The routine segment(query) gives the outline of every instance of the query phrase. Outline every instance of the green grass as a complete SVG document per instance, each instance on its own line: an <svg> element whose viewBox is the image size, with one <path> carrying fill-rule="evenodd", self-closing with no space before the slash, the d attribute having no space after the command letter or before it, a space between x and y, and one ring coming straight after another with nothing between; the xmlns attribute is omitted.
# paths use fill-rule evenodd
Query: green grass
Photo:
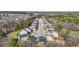
<svg viewBox="0 0 79 59"><path fill-rule="evenodd" d="M58 20L62 22L66 22L70 23L79 24L79 18L76 16L69 16L71 15L67 16L61 15L58 15L54 16L49 16L49 18L56 18L54 19Z"/></svg>
<svg viewBox="0 0 79 59"><path fill-rule="evenodd" d="M14 39L10 39L8 43L8 47L24 47L24 42L20 40L13 38Z"/></svg>
<svg viewBox="0 0 79 59"><path fill-rule="evenodd" d="M10 37L16 37L17 35L21 30L17 30L17 31L12 32L8 34Z"/></svg>

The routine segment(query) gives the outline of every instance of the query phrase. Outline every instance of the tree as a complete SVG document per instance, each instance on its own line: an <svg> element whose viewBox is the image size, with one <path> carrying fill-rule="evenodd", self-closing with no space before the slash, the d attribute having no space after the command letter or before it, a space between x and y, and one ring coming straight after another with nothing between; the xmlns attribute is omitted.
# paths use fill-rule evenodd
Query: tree
<svg viewBox="0 0 79 59"><path fill-rule="evenodd" d="M57 24L57 27L58 31L62 31L61 30L64 26L62 22L61 22Z"/></svg>
<svg viewBox="0 0 79 59"><path fill-rule="evenodd" d="M39 39L40 41L45 42L46 38L46 37L41 36Z"/></svg>
<svg viewBox="0 0 79 59"><path fill-rule="evenodd" d="M4 34L0 28L0 40L4 35Z"/></svg>
<svg viewBox="0 0 79 59"><path fill-rule="evenodd" d="M28 27L32 24L33 19L32 18L27 20L22 20L19 25L18 23L16 26L16 30L18 30Z"/></svg>
<svg viewBox="0 0 79 59"><path fill-rule="evenodd" d="M64 37L65 40L68 36L70 32L68 29L65 29L63 28L60 33L60 35Z"/></svg>
<svg viewBox="0 0 79 59"><path fill-rule="evenodd" d="M34 39L37 39L33 36L29 36L29 40L31 41L31 46L36 46L34 44L36 40Z"/></svg>

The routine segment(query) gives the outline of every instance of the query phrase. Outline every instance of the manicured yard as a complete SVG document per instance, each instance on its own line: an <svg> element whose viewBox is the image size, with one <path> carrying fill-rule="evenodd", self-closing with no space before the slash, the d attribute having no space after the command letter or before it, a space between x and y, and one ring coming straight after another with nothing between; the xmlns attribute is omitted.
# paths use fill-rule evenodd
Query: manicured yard
<svg viewBox="0 0 79 59"><path fill-rule="evenodd" d="M19 30L12 32L7 35L12 38L13 38L17 36L17 34L22 30Z"/></svg>

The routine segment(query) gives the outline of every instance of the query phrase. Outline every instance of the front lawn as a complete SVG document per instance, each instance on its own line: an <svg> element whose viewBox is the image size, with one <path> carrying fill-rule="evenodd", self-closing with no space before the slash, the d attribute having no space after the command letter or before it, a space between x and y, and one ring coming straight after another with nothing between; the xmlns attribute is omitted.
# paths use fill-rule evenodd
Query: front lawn
<svg viewBox="0 0 79 59"><path fill-rule="evenodd" d="M19 30L12 32L8 34L9 37L14 38L18 35L17 34L22 30Z"/></svg>

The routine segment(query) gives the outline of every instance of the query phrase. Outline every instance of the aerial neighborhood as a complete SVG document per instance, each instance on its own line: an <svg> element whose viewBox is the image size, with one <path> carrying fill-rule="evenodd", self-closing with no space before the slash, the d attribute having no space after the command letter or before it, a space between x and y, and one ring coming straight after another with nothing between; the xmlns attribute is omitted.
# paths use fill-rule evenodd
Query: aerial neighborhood
<svg viewBox="0 0 79 59"><path fill-rule="evenodd" d="M79 13L73 12L0 12L0 46L3 47L66 47L79 46Z"/></svg>

